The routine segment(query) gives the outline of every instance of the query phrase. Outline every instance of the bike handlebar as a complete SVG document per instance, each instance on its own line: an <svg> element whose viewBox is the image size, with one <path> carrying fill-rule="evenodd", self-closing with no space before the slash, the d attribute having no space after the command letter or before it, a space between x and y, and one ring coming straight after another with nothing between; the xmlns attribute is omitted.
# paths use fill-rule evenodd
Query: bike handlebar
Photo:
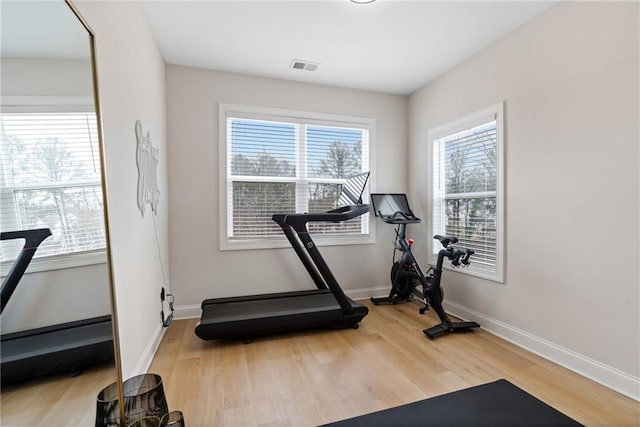
<svg viewBox="0 0 640 427"><path fill-rule="evenodd" d="M443 247L447 248L449 244L454 244L458 242L458 238L453 236L446 236L436 235L432 238L439 240Z"/></svg>
<svg viewBox="0 0 640 427"><path fill-rule="evenodd" d="M470 259L473 254L475 254L475 251L471 249L457 248L449 247L450 244L454 244L458 242L458 238L454 236L447 236L435 235L434 238L440 241L440 242L444 248L440 252L442 256L447 258L451 260L451 264L455 267L459 267L460 265L467 266L471 264Z"/></svg>
<svg viewBox="0 0 640 427"><path fill-rule="evenodd" d="M474 253L475 255L475 251L471 249L467 249L465 252L465 255L462 257L461 262L463 265L468 266L470 263L470 258Z"/></svg>

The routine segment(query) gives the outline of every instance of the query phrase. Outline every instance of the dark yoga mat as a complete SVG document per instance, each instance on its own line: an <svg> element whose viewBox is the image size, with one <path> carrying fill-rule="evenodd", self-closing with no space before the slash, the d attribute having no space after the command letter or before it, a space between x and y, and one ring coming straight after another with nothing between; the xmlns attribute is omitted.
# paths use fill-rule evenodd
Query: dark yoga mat
<svg viewBox="0 0 640 427"><path fill-rule="evenodd" d="M390 426L397 427L422 426L500 426L509 427L526 426L573 427L582 425L507 381L503 379L495 382L473 387L420 401L329 424L324 427Z"/></svg>

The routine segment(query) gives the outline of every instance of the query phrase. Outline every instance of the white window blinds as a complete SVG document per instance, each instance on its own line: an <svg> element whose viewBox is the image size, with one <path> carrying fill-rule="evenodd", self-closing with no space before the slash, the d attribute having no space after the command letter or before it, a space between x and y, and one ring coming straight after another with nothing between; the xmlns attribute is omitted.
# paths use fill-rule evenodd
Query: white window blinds
<svg viewBox="0 0 640 427"><path fill-rule="evenodd" d="M99 148L95 113L2 113L0 117L0 133L2 145L0 151L0 226L3 231L37 228L50 228L53 235L42 243L35 257L66 254L105 248L105 242ZM0 261L14 260L23 242L3 241L0 250Z"/></svg>
<svg viewBox="0 0 640 427"><path fill-rule="evenodd" d="M483 120L469 120L467 125L456 126L454 130L447 132L439 132L439 136L433 140L433 234L450 235L459 238L458 245L476 251L471 260L471 270L487 277L499 279L501 275L501 204L499 176L501 157L499 139L499 123L496 114L492 114ZM436 254L441 248L438 242L434 241L433 249Z"/></svg>
<svg viewBox="0 0 640 427"><path fill-rule="evenodd" d="M265 119L228 114L226 118L227 212L227 236L228 241L264 239L284 239L283 234L279 227L271 218L274 213L299 212L323 212L336 207L340 188L349 176L368 170L368 129L355 127L325 125L306 122L297 118L282 117ZM312 233L337 236L368 234L368 224L360 217L343 223L310 223L308 227Z"/></svg>

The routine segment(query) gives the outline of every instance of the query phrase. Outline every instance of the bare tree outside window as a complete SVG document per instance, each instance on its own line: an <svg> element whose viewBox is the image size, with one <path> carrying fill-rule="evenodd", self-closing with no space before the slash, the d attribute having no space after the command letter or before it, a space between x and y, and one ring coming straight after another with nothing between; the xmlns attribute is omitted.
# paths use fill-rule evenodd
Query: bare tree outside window
<svg viewBox="0 0 640 427"><path fill-rule="evenodd" d="M98 160L96 154L97 133L94 113L65 114L28 114L2 115L2 143L1 162L3 175L1 193L3 202L2 221L3 230L16 229L51 228L53 235L42 244L37 256L57 255L104 248L106 244L103 221L102 193ZM15 250L3 248L2 259L13 259Z"/></svg>

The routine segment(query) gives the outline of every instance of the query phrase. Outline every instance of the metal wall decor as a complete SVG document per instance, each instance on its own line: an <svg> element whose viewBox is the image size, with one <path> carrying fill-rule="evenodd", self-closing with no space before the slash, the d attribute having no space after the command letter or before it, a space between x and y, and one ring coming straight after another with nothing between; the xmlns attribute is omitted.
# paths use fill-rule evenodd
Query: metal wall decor
<svg viewBox="0 0 640 427"><path fill-rule="evenodd" d="M135 130L137 142L136 160L138 171L138 179L137 202L143 218L144 216L146 203L150 204L153 213L157 215L157 208L160 196L160 192L157 183L157 169L159 157L159 150L153 147L149 132L145 136L142 129L141 121L137 120L135 126Z"/></svg>

